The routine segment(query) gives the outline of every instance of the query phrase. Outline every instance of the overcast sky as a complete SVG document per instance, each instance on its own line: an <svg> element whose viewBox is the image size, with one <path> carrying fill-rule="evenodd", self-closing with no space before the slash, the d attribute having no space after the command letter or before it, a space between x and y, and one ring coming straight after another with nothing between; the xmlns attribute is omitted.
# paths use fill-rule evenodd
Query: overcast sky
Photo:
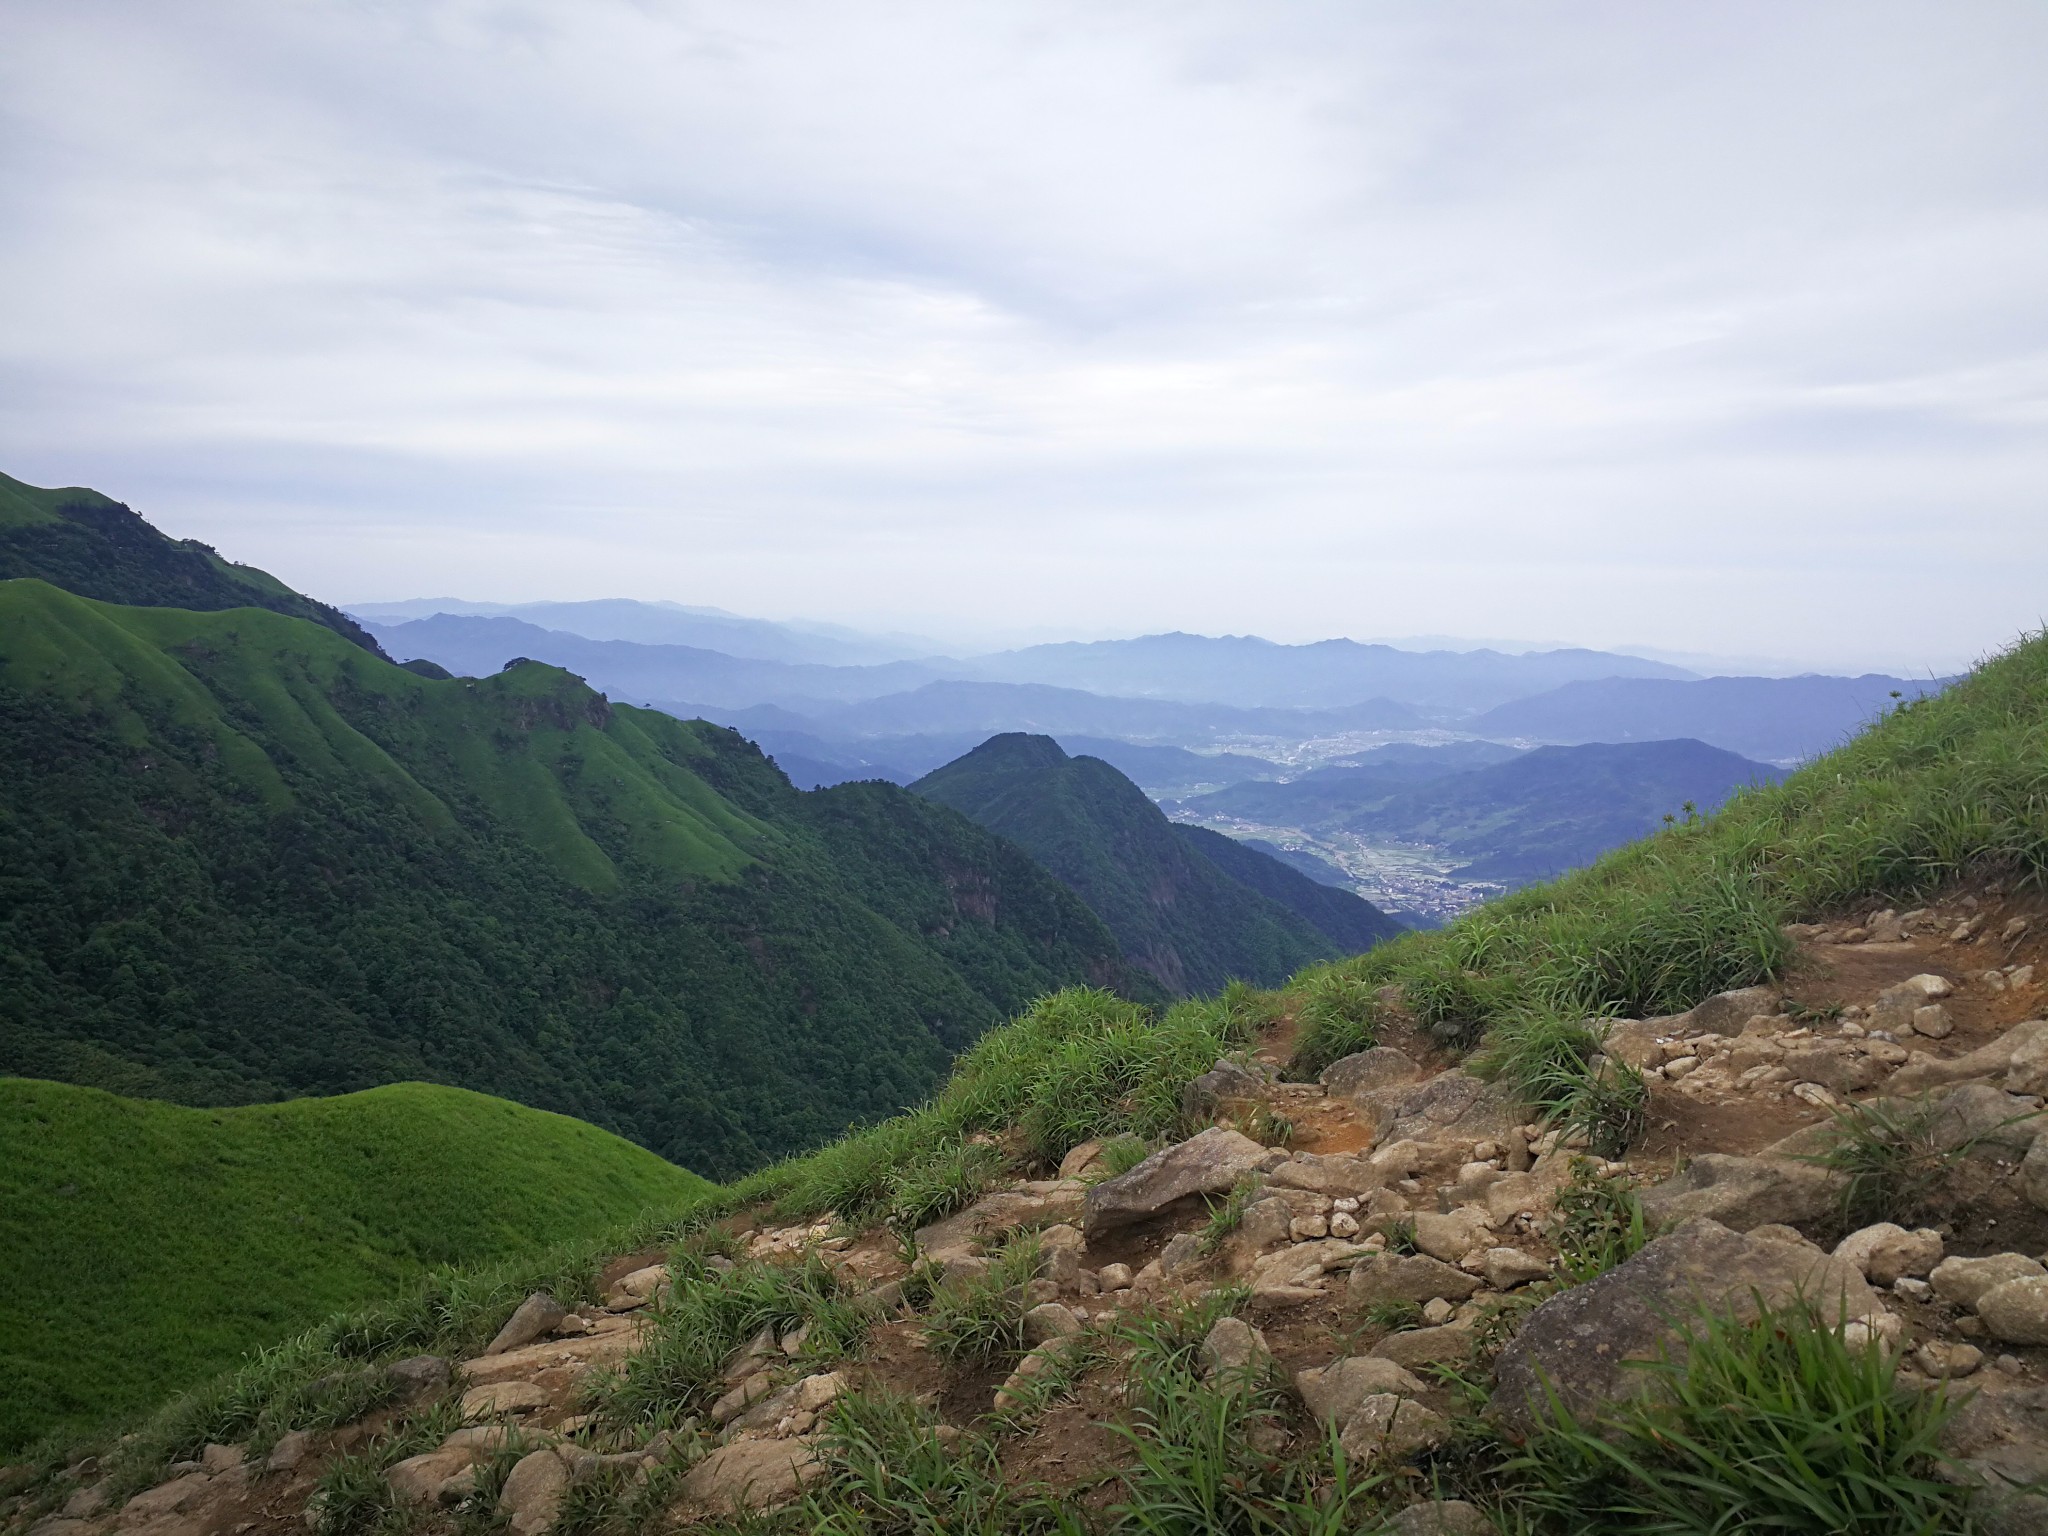
<svg viewBox="0 0 2048 1536"><path fill-rule="evenodd" d="M2014 3L1116 4L803 3L0 0L0 469L37 484L87 483L331 600L636 596L943 634L1517 635L1859 665L1942 667L1999 645L2048 614L2048 6Z"/></svg>

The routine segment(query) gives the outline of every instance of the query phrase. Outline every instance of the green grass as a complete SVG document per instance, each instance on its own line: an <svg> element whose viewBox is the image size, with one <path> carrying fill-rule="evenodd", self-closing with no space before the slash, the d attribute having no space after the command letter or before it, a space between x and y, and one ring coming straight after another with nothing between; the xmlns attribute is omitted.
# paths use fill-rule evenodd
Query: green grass
<svg viewBox="0 0 2048 1536"><path fill-rule="evenodd" d="M700 1179L592 1125L461 1090L406 1083L337 1098L220 1110L188 1109L47 1082L0 1078L0 1283L0 1314L10 1321L0 1353L0 1451L145 1407L347 1307L391 1293L432 1266L484 1263L607 1231L651 1208L669 1210L709 1187Z"/></svg>
<svg viewBox="0 0 2048 1536"><path fill-rule="evenodd" d="M1889 1536L1962 1536L1973 1529L1966 1488L1942 1479L1938 1439L1954 1407L1944 1391L1917 1390L1897 1380L1895 1360L1879 1349L1853 1351L1819 1319L1797 1307L1745 1321L1711 1314L1695 1322L1690 1345L1647 1365L1646 1394L1596 1419L1580 1420L1557 1404L1502 1475L1507 1501L1540 1532L1566 1536L1723 1536L1736 1530L1835 1536L1844 1532L1882 1532Z"/></svg>

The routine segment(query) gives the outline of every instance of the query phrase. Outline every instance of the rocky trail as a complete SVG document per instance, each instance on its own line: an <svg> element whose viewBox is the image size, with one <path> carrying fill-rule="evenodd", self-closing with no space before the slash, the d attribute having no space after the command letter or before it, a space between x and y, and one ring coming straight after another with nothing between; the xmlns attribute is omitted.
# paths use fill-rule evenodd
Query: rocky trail
<svg viewBox="0 0 2048 1536"><path fill-rule="evenodd" d="M1988 892L1793 929L1799 958L1780 984L1717 995L1678 1017L1613 1022L1603 1048L1649 1083L1645 1130L1624 1158L1607 1162L1558 1129L1533 1123L1501 1091L1399 1032L1304 1083L1281 1081L1290 1024L1190 1085L1182 1109L1194 1133L1113 1174L1101 1143L1076 1146L1050 1178L1009 1180L917 1234L914 1258L895 1233L745 1214L723 1221L711 1268L823 1261L871 1321L862 1346L846 1358L817 1359L799 1330L760 1332L727 1360L724 1395L678 1424L623 1435L592 1413L592 1391L648 1344L671 1290L664 1253L621 1256L603 1275L603 1302L571 1310L532 1296L477 1359L401 1361L409 1395L339 1429L287 1433L257 1461L221 1444L114 1508L90 1466L74 1467L69 1502L29 1524L28 1536L272 1536L321 1529L321 1474L432 1407L446 1434L381 1470L393 1503L421 1530L500 1522L518 1536L541 1536L593 1481L657 1489L656 1522L675 1527L792 1499L817 1475L835 1401L882 1386L935 1404L950 1434L994 1434L1003 1477L1096 1499L1130 1449L1109 1427L1121 1409L1119 1322L1151 1309L1237 1291L1243 1302L1207 1334L1207 1370L1278 1370L1299 1398L1294 1437L1333 1421L1355 1465L1398 1473L1445 1440L1462 1405L1440 1368L1491 1371L1493 1416L1512 1430L1549 1382L1570 1405L1593 1406L1630 1390L1622 1361L1654 1355L1682 1305L1824 1304L1856 1345L1895 1352L1907 1381L1969 1394L1948 1435L1966 1475L2006 1492L2048 1475L2048 1141L2048 1034L2034 962L2048 962L2048 917ZM1938 1175L1914 1224L1845 1222L1846 1178L1814 1162L1837 1112L1858 1105L1912 1124L1915 1153ZM1559 1200L1615 1180L1635 1189L1661 1237L1585 1285L1557 1287ZM1020 1238L1037 1246L1014 1300L1022 1346L985 1361L945 1359L929 1346L929 1296L987 1284ZM1471 1506L1431 1503L1419 1475L1403 1532L1491 1530ZM1991 1529L2048 1530L2048 1500L2022 1495L2000 1507Z"/></svg>

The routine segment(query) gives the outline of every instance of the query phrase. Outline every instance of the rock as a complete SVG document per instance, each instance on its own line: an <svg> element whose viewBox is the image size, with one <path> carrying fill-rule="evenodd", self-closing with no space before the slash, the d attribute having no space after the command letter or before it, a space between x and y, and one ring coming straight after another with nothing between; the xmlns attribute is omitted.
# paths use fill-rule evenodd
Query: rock
<svg viewBox="0 0 2048 1536"><path fill-rule="evenodd" d="M1547 1278L1550 1272L1548 1263L1517 1248L1509 1247L1492 1247L1485 1251L1483 1272L1487 1285L1499 1290L1509 1290L1523 1284Z"/></svg>
<svg viewBox="0 0 2048 1536"><path fill-rule="evenodd" d="M1425 1255L1448 1262L1455 1262L1474 1249L1486 1246L1491 1238L1490 1224L1483 1209L1464 1207L1447 1214L1419 1213L1413 1217L1415 1247Z"/></svg>
<svg viewBox="0 0 2048 1536"><path fill-rule="evenodd" d="M547 1392L533 1382L516 1380L491 1383L470 1388L464 1392L461 1401L461 1415L464 1421L530 1412L550 1407L551 1400Z"/></svg>
<svg viewBox="0 0 2048 1536"><path fill-rule="evenodd" d="M1319 1156L1300 1152L1272 1169L1267 1178L1268 1186L1306 1191L1333 1197L1360 1197L1371 1193L1385 1183L1385 1176L1364 1159L1346 1155Z"/></svg>
<svg viewBox="0 0 2048 1536"><path fill-rule="evenodd" d="M553 1330L567 1316L567 1310L547 1292L535 1292L523 1301L484 1350L486 1356L500 1354L527 1344Z"/></svg>
<svg viewBox="0 0 2048 1536"><path fill-rule="evenodd" d="M1450 1302L1438 1297L1424 1304L1420 1313L1424 1324L1430 1326L1440 1326L1449 1322L1454 1315L1455 1309Z"/></svg>
<svg viewBox="0 0 2048 1536"><path fill-rule="evenodd" d="M103 1511L108 1501L104 1486L94 1485L76 1488L67 1499L60 1512L62 1518L77 1521L89 1520ZM0 1479L0 1486L5 1486L5 1479Z"/></svg>
<svg viewBox="0 0 2048 1536"><path fill-rule="evenodd" d="M1919 1053L1893 1076L1888 1086L1892 1093L1909 1095L1954 1083L2006 1074L2022 1050L2048 1037L2048 1020L2031 1020L2019 1024L1989 1044L1958 1057L1945 1059ZM2010 1081L2005 1085L2014 1092L2043 1091ZM2044 1084L2048 1084L2048 1053L2041 1058Z"/></svg>
<svg viewBox="0 0 2048 1536"><path fill-rule="evenodd" d="M1326 1366L1297 1372L1293 1381L1312 1419L1319 1421L1333 1421L1341 1425L1352 1418L1366 1399L1374 1395L1419 1396L1426 1390L1424 1383L1392 1360L1371 1356L1354 1356L1339 1359Z"/></svg>
<svg viewBox="0 0 2048 1536"><path fill-rule="evenodd" d="M1381 1139L1437 1140L1460 1137L1470 1139L1502 1136L1520 1120L1517 1104L1508 1092L1459 1069L1442 1073L1401 1098L1394 1107L1392 1122Z"/></svg>
<svg viewBox="0 0 2048 1536"><path fill-rule="evenodd" d="M1931 1142L1944 1150L1962 1150L1973 1156L1993 1157L2005 1155L2024 1157L2047 1122L2036 1106L1988 1084L1972 1083L1954 1087L1939 1101L1926 1133Z"/></svg>
<svg viewBox="0 0 2048 1536"><path fill-rule="evenodd" d="M2007 1057L2003 1085L2009 1093L2039 1095L2048 1092L2048 1034L2034 1036L2014 1049Z"/></svg>
<svg viewBox="0 0 2048 1536"><path fill-rule="evenodd" d="M1348 1460L1364 1468L1407 1459L1445 1443L1452 1431L1449 1421L1415 1400L1390 1394L1369 1395L1343 1428L1339 1444Z"/></svg>
<svg viewBox="0 0 2048 1536"><path fill-rule="evenodd" d="M1097 1272L1097 1281L1101 1291L1106 1292L1127 1288L1133 1283L1134 1275L1129 1265L1122 1263L1113 1263L1102 1266Z"/></svg>
<svg viewBox="0 0 2048 1536"><path fill-rule="evenodd" d="M1652 1069L1665 1060L1674 1019L1669 1016L1644 1020L1627 1019L1608 1022L1590 1021L1600 1032L1600 1047L1605 1054L1639 1071Z"/></svg>
<svg viewBox="0 0 2048 1536"><path fill-rule="evenodd" d="M605 1302L607 1310L616 1312L634 1309L644 1305L665 1291L670 1285L670 1275L666 1265L656 1264L633 1271L622 1277L614 1285Z"/></svg>
<svg viewBox="0 0 2048 1536"><path fill-rule="evenodd" d="M1358 1245L1339 1239L1325 1239L1298 1244L1263 1256L1255 1263L1250 1280L1254 1304L1281 1305L1302 1301L1315 1295L1322 1276L1332 1270L1352 1264L1365 1250Z"/></svg>
<svg viewBox="0 0 2048 1536"><path fill-rule="evenodd" d="M1376 1357L1391 1361L1412 1371L1425 1366L1460 1361L1469 1356L1476 1343L1477 1323L1473 1320L1459 1320L1439 1326L1410 1329L1389 1335L1370 1351Z"/></svg>
<svg viewBox="0 0 2048 1536"><path fill-rule="evenodd" d="M1855 1265L1874 1286L1889 1287L1903 1277L1925 1278L1943 1258L1943 1245L1940 1233L1931 1229L1908 1230L1887 1222L1868 1226L1844 1238L1834 1249L1835 1256Z"/></svg>
<svg viewBox="0 0 2048 1536"><path fill-rule="evenodd" d="M1841 1326L1840 1335L1846 1347L1852 1352L1859 1353L1874 1346L1889 1355L1904 1336L1904 1321L1894 1314L1881 1310L1866 1317L1850 1320Z"/></svg>
<svg viewBox="0 0 2048 1536"><path fill-rule="evenodd" d="M122 1509L119 1522L123 1527L139 1526L184 1511L202 1496L212 1480L207 1474L195 1471L178 1476L130 1498Z"/></svg>
<svg viewBox="0 0 2048 1536"><path fill-rule="evenodd" d="M1945 1008L1939 1004L1927 1004L1913 1010L1910 1021L1912 1031L1921 1036L1938 1039L1947 1037L1953 1031L1953 1025Z"/></svg>
<svg viewBox="0 0 2048 1536"><path fill-rule="evenodd" d="M1401 1256L1382 1253L1353 1269L1347 1287L1347 1304L1357 1309L1385 1303L1424 1302L1441 1297L1463 1302L1482 1288L1480 1279L1438 1259L1421 1254Z"/></svg>
<svg viewBox="0 0 2048 1536"><path fill-rule="evenodd" d="M1253 1099L1262 1095L1267 1086L1267 1079L1241 1062L1227 1057L1218 1060L1210 1071L1192 1080L1183 1089L1181 1107L1184 1118L1191 1122L1206 1119L1225 1103Z"/></svg>
<svg viewBox="0 0 2048 1536"><path fill-rule="evenodd" d="M1262 1332L1238 1318L1227 1316L1218 1320L1206 1336L1201 1347L1204 1376L1214 1376L1227 1372L1262 1374L1272 1361L1272 1355Z"/></svg>
<svg viewBox="0 0 2048 1536"><path fill-rule="evenodd" d="M1708 998L1686 1013L1661 1021L1672 1038L1688 1039L1707 1034L1729 1036L1740 1035L1752 1018L1781 1014L1782 1000L1776 991L1766 985L1721 992Z"/></svg>
<svg viewBox="0 0 2048 1536"><path fill-rule="evenodd" d="M1068 1224L1081 1216L1086 1187L1076 1179L1029 1181L986 1195L962 1211L918 1230L915 1235L920 1251L941 1263L973 1254L978 1247L1023 1228Z"/></svg>
<svg viewBox="0 0 2048 1536"><path fill-rule="evenodd" d="M1983 1292L1977 1299L1975 1309L1992 1336L2006 1343L2029 1345L2048 1344L2048 1276L2036 1275L2007 1280Z"/></svg>
<svg viewBox="0 0 2048 1536"><path fill-rule="evenodd" d="M1192 1138L1159 1151L1125 1173L1088 1188L1085 1195L1084 1232L1090 1236L1138 1222L1191 1195L1224 1193L1266 1158L1268 1149L1237 1132L1212 1126Z"/></svg>
<svg viewBox="0 0 2048 1536"><path fill-rule="evenodd" d="M686 1502L716 1513L732 1515L751 1509L766 1509L788 1503L824 1470L809 1440L801 1439L734 1441L709 1453L685 1478L681 1491Z"/></svg>
<svg viewBox="0 0 2048 1536"><path fill-rule="evenodd" d="M1193 1233L1181 1233L1172 1238L1161 1252L1157 1260L1163 1277L1171 1279L1197 1267L1204 1257L1201 1238Z"/></svg>
<svg viewBox="0 0 2048 1536"><path fill-rule="evenodd" d="M1317 1080L1332 1096L1349 1097L1362 1092L1411 1083L1421 1076L1421 1067L1402 1051L1390 1046L1375 1046L1365 1051L1342 1058L1324 1069Z"/></svg>
<svg viewBox="0 0 2048 1536"><path fill-rule="evenodd" d="M1022 1334L1027 1345L1035 1346L1053 1338L1076 1334L1082 1331L1071 1310L1054 1302L1034 1307L1024 1313L1021 1320Z"/></svg>
<svg viewBox="0 0 2048 1536"><path fill-rule="evenodd" d="M1882 1074L1877 1062L1845 1045L1826 1044L1787 1050L1781 1063L1794 1081L1817 1083L1839 1096L1864 1091L1876 1085Z"/></svg>
<svg viewBox="0 0 2048 1536"><path fill-rule="evenodd" d="M1645 1373L1625 1366L1624 1361L1652 1359L1672 1341L1689 1307L1732 1308L1739 1315L1754 1315L1757 1301L1778 1308L1804 1301L1832 1323L1882 1313L1881 1304L1852 1264L1803 1246L1744 1237L1711 1220L1696 1218L1650 1243L1625 1263L1538 1306L1497 1358L1491 1411L1514 1435L1526 1434L1544 1409L1546 1386L1574 1413L1595 1410L1642 1389Z"/></svg>
<svg viewBox="0 0 2048 1536"><path fill-rule="evenodd" d="M1083 1142L1070 1149L1063 1158L1058 1169L1058 1178L1063 1180L1081 1177L1091 1171L1101 1158L1104 1144L1099 1138Z"/></svg>
<svg viewBox="0 0 2048 1536"><path fill-rule="evenodd" d="M1246 1208L1238 1230L1241 1240L1255 1251L1287 1240L1291 1232L1292 1213L1287 1203L1281 1200L1269 1199L1255 1202Z"/></svg>
<svg viewBox="0 0 2048 1536"><path fill-rule="evenodd" d="M1689 1075L1700 1066L1700 1058L1693 1055L1686 1055L1667 1061L1662 1068L1662 1074L1667 1080L1678 1081Z"/></svg>
<svg viewBox="0 0 2048 1536"><path fill-rule="evenodd" d="M1924 1374L1939 1379L1951 1379L1969 1376L1979 1369L1983 1360L1983 1352L1971 1344L1930 1340L1920 1345L1911 1358L1913 1365Z"/></svg>
<svg viewBox="0 0 2048 1536"><path fill-rule="evenodd" d="M1743 1231L1773 1222L1796 1226L1823 1221L1838 1214L1846 1181L1838 1174L1808 1164L1710 1153L1694 1157L1680 1173L1642 1193L1643 1210L1652 1225L1669 1227L1701 1217Z"/></svg>
<svg viewBox="0 0 2048 1536"><path fill-rule="evenodd" d="M517 1462L507 1476L496 1508L514 1536L539 1536L554 1524L570 1482L569 1465L553 1448L532 1451Z"/></svg>
<svg viewBox="0 0 2048 1536"><path fill-rule="evenodd" d="M1289 1225L1289 1237L1296 1241L1314 1240L1330 1236L1328 1218L1320 1213L1293 1218Z"/></svg>
<svg viewBox="0 0 2048 1536"><path fill-rule="evenodd" d="M1338 1210L1329 1217L1329 1236L1348 1239L1357 1237L1362 1229L1354 1214Z"/></svg>
<svg viewBox="0 0 2048 1536"><path fill-rule="evenodd" d="M452 1373L451 1363L445 1358L433 1355L415 1355L400 1359L385 1366L385 1377L398 1388L402 1396L411 1399L442 1390L449 1383Z"/></svg>
<svg viewBox="0 0 2048 1536"><path fill-rule="evenodd" d="M816 1373L806 1377L795 1384L793 1403L798 1411L815 1412L836 1400L845 1390L847 1383L843 1374L836 1372ZM1072 1326L1071 1331L1078 1331L1078 1324L1073 1323L1072 1313L1063 1308L1057 1308Z"/></svg>
<svg viewBox="0 0 2048 1536"><path fill-rule="evenodd" d="M1463 1500L1433 1500L1411 1505L1393 1517L1384 1528L1384 1536L1494 1536L1495 1524L1480 1507Z"/></svg>
<svg viewBox="0 0 2048 1536"><path fill-rule="evenodd" d="M410 1456L385 1468L385 1480L397 1502L424 1507L440 1500L440 1486L459 1473L467 1473L476 1459L461 1450L431 1450L420 1456Z"/></svg>
<svg viewBox="0 0 2048 1536"><path fill-rule="evenodd" d="M1747 1235L1754 1239L1789 1243L1819 1249L1819 1245L1795 1228L1781 1223L1772 1223L1750 1229Z"/></svg>
<svg viewBox="0 0 2048 1536"><path fill-rule="evenodd" d="M714 1402L708 1412L712 1425L723 1425L775 1391L773 1377L765 1370L750 1375Z"/></svg>
<svg viewBox="0 0 2048 1536"><path fill-rule="evenodd" d="M998 1413L1022 1401L1025 1389L1035 1377L1048 1373L1058 1367L1079 1344L1078 1337L1064 1337L1050 1340L1027 1352L1016 1368L1005 1380L994 1395L993 1407Z"/></svg>

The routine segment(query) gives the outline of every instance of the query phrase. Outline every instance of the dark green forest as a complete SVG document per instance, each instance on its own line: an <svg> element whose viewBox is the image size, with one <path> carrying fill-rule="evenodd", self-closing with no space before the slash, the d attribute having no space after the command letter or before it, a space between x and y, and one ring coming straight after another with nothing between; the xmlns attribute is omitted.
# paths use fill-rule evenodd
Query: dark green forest
<svg viewBox="0 0 2048 1536"><path fill-rule="evenodd" d="M34 579L0 582L0 1070L203 1106L342 1092L407 1078L448 1083L579 1116L712 1176L725 1176L917 1100L938 1081L956 1050L1040 992L1071 982L1128 983L1114 939L1089 910L1019 850L952 812L880 783L803 795L735 732L609 703L566 672L527 662L485 680L421 677L305 620L254 608L207 612L94 603Z"/></svg>

